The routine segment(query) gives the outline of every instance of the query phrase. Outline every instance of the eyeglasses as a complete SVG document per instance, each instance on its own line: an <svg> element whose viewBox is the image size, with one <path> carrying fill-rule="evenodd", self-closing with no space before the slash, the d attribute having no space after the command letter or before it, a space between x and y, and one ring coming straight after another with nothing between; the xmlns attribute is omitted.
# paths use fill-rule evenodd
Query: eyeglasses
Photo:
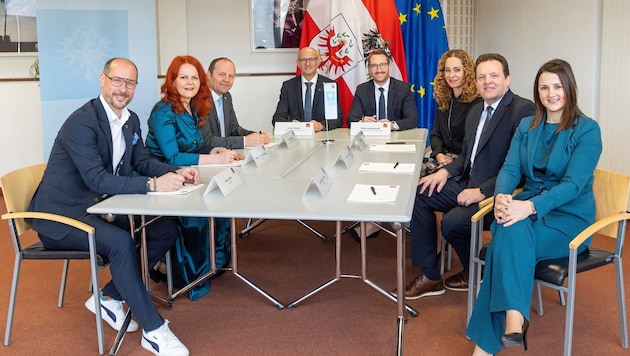
<svg viewBox="0 0 630 356"><path fill-rule="evenodd" d="M367 67L372 70L378 69L376 68L383 70L381 69L386 69L388 65L388 63L380 63L378 64L371 64Z"/></svg>
<svg viewBox="0 0 630 356"><path fill-rule="evenodd" d="M103 73L111 82L114 87L119 87L123 85L123 83L124 83L127 89L133 89L137 86L138 82L134 80L130 79L126 79L118 77L111 77L104 73Z"/></svg>
<svg viewBox="0 0 630 356"><path fill-rule="evenodd" d="M300 58L296 60L301 63L315 62L319 59L317 58Z"/></svg>

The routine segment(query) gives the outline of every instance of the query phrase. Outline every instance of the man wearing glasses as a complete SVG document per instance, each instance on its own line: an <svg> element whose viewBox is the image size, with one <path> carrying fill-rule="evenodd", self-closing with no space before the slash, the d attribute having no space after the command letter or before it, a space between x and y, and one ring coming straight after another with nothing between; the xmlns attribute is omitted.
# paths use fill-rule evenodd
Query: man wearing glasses
<svg viewBox="0 0 630 356"><path fill-rule="evenodd" d="M325 115L323 83L334 83L334 81L322 75L318 74L317 70L321 60L319 53L315 49L308 47L303 47L298 53L297 64L302 74L284 82L282 86L278 104L272 120L273 126L277 122L311 122L316 132L326 129L326 120ZM339 101L339 95L337 95L337 118L328 120L328 129L330 130L341 126L343 118Z"/></svg>
<svg viewBox="0 0 630 356"><path fill-rule="evenodd" d="M135 242L131 235L127 216L100 216L86 213L86 209L111 195L120 194L145 194L150 191L173 191L182 187L184 183L198 184L199 174L194 168L181 168L163 163L152 157L143 142L138 116L126 108L134 95L137 84L137 69L134 63L125 58L113 58L108 61L99 77L101 89L99 97L91 100L70 115L61 128L54 142L45 173L29 207L31 211L58 213L81 221L95 227L96 252L109 260L112 280L103 287L100 296L102 318L115 330L120 330L125 319L124 300L143 329L141 346L156 355L189 355L188 350L169 329L168 322L161 317L146 290L141 277L140 264ZM88 250L88 242L83 232L51 221L35 220L33 226L45 247L51 249ZM153 266L172 246L178 235L177 220L161 217L147 227L147 249L149 266ZM95 312L96 302L93 296L84 303L88 310ZM138 330L138 323L132 319L127 329L128 333Z"/></svg>
<svg viewBox="0 0 630 356"><path fill-rule="evenodd" d="M408 84L389 76L390 60L388 53L381 49L374 49L368 57L368 72L372 79L358 86L348 116L348 125L352 122L390 122L390 130L405 130L417 127L417 110L415 102Z"/></svg>

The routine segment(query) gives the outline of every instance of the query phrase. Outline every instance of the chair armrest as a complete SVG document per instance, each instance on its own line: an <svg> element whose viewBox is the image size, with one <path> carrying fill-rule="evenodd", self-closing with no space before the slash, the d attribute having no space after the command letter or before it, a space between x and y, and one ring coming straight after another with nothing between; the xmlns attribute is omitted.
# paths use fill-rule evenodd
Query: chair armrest
<svg viewBox="0 0 630 356"><path fill-rule="evenodd" d="M490 197L486 199L479 203L480 209L471 217L471 221L473 224L478 222L483 219L485 215L492 211L494 206L494 202L493 197ZM483 203L486 205L482 206L482 204Z"/></svg>
<svg viewBox="0 0 630 356"><path fill-rule="evenodd" d="M64 216L50 213L38 212L16 212L14 213L10 212L4 214L1 216L3 220L14 219L39 219L52 221L65 224L81 230L87 233L92 235L95 233L95 229L92 226L77 220Z"/></svg>
<svg viewBox="0 0 630 356"><path fill-rule="evenodd" d="M606 217L595 222L585 229L572 240L569 244L569 248L573 250L577 249L583 242L595 233L604 227L617 222L630 219L630 213L621 213ZM617 238L623 238L623 234L622 236L617 236ZM623 230L622 234L626 232Z"/></svg>

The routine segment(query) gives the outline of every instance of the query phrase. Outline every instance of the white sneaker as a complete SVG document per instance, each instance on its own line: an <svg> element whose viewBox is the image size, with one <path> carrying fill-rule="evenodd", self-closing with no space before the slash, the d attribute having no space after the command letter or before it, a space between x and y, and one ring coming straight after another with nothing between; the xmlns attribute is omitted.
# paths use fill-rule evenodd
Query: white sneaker
<svg viewBox="0 0 630 356"><path fill-rule="evenodd" d="M189 351L186 347L172 332L168 327L169 321L166 319L163 325L156 329L148 332L143 329L143 335L141 343L141 346L155 355L182 356L189 356Z"/></svg>
<svg viewBox="0 0 630 356"><path fill-rule="evenodd" d="M126 315L126 313L122 306L122 302L114 299L105 299L102 294L100 294L101 314L102 319L114 329L118 331L120 330L124 322ZM94 297L93 294L85 303L86 308L93 313L96 313ZM127 328L127 332L133 332L138 330L138 323L132 319Z"/></svg>

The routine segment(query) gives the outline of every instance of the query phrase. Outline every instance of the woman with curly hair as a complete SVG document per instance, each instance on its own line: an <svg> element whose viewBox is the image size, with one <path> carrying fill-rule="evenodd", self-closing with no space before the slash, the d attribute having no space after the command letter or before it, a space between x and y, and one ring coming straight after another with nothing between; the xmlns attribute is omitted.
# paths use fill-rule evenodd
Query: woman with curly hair
<svg viewBox="0 0 630 356"><path fill-rule="evenodd" d="M229 163L240 158L236 151L220 147L212 147L204 142L201 127L205 125L211 107L211 95L204 69L199 61L191 56L176 56L170 64L165 77L165 81L161 88L162 98L154 107L148 120L148 131L146 145L155 157L170 164L180 166L199 165L217 163ZM209 245L209 229L208 218L179 217L180 236L176 241L172 253L174 285L181 287L193 281L210 270ZM217 268L228 266L230 253L229 219L215 219L216 259ZM207 293L211 284L207 281L190 290L189 298L194 301ZM164 272L153 269L150 276L155 282L165 278ZM162 264L159 269L165 268Z"/></svg>
<svg viewBox="0 0 630 356"><path fill-rule="evenodd" d="M459 49L454 49L444 53L438 63L438 70L434 80L434 97L438 105L435 118L433 129L430 135L430 143L432 151L429 159L426 163L425 173L429 174L450 163L461 152L464 135L465 120L469 110L475 102L481 100L475 84L474 61L466 51Z"/></svg>

